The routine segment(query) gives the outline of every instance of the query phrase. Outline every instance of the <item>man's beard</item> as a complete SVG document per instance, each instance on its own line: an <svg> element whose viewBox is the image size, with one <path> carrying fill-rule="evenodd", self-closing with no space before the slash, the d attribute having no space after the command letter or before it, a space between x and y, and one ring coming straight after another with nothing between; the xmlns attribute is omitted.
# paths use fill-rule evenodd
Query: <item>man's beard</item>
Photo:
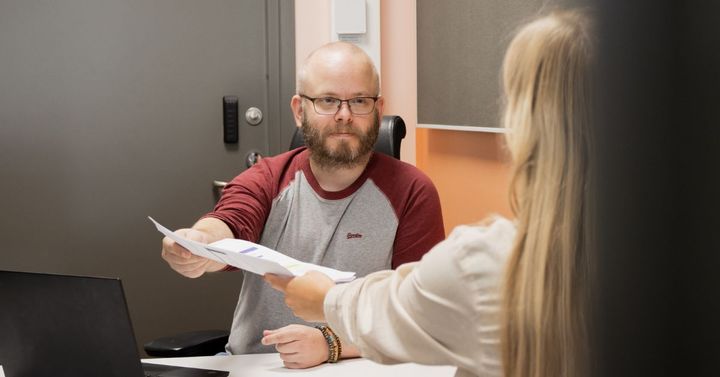
<svg viewBox="0 0 720 377"><path fill-rule="evenodd" d="M311 125L303 113L302 128L305 143L311 152L311 157L313 161L323 168L351 168L365 162L366 155L373 149L379 133L379 122L376 110L373 114L374 121L372 126L367 133L362 133L350 126L346 125L337 125L333 128L329 128L321 133L319 129ZM334 149L330 149L326 144L330 134L339 132L346 133L351 133L359 138L359 146L354 150L350 143L344 140L340 140Z"/></svg>

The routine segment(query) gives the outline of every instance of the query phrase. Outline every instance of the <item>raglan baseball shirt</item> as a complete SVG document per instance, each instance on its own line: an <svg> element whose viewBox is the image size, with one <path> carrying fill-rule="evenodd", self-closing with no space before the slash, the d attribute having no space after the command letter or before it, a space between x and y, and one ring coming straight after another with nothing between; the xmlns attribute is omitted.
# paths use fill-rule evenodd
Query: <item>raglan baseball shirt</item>
<svg viewBox="0 0 720 377"><path fill-rule="evenodd" d="M374 153L362 175L346 189L338 192L329 192L322 189L312 173L309 162L309 152L305 146L273 157L264 158L257 164L239 175L228 184L213 212L206 215L224 221L231 229L235 237L259 243L299 260L347 271L354 271L359 278L375 271L393 268L405 263L419 260L425 253L444 238L444 230L438 194L430 179L413 166L380 153ZM233 354L275 352L273 347L260 345L263 329L274 329L295 323L309 324L294 316L284 303L282 294L274 290L257 275L248 273L243 275L243 280L226 350Z"/></svg>

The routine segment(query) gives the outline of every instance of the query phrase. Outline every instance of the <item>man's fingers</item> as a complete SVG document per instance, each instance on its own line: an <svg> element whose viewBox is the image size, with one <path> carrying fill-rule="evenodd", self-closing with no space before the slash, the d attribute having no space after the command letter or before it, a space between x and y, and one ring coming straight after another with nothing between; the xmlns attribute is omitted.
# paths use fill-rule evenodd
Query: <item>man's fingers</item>
<svg viewBox="0 0 720 377"><path fill-rule="evenodd" d="M290 369L299 369L303 368L302 364L296 362L292 362L284 361L284 366Z"/></svg>
<svg viewBox="0 0 720 377"><path fill-rule="evenodd" d="M170 249L172 253L173 253L178 256L185 259L189 259L193 257L194 255L189 251L177 243L173 243L173 244Z"/></svg>
<svg viewBox="0 0 720 377"><path fill-rule="evenodd" d="M264 274L264 280L269 283L271 287L279 291L285 292L288 284L294 277L289 277L272 274Z"/></svg>
<svg viewBox="0 0 720 377"><path fill-rule="evenodd" d="M162 242L162 249L163 255L170 255L178 257L176 258L189 259L194 255L192 253L171 239L167 237L165 237Z"/></svg>
<svg viewBox="0 0 720 377"><path fill-rule="evenodd" d="M297 327L294 325L289 325L278 329L270 330L263 330L263 337L260 342L264 345L270 345L282 343L289 343L300 339L300 334L295 328Z"/></svg>
<svg viewBox="0 0 720 377"><path fill-rule="evenodd" d="M171 265L172 269L184 276L191 278L196 278L201 276L204 274L205 270L204 266L201 265L197 266L172 265Z"/></svg>
<svg viewBox="0 0 720 377"><path fill-rule="evenodd" d="M286 352L278 350L280 358L284 361L286 362L297 363L301 362L302 360L300 356L297 352Z"/></svg>
<svg viewBox="0 0 720 377"><path fill-rule="evenodd" d="M279 343L275 345L275 348L279 353L288 355L288 359L283 358L285 360L294 361L298 361L294 359L289 359L293 355L297 355L301 351L298 346L299 341L293 341L286 343Z"/></svg>
<svg viewBox="0 0 720 377"><path fill-rule="evenodd" d="M203 264L190 264L186 265L178 265L174 266L175 270L181 273L194 275L197 272L204 271L204 267Z"/></svg>
<svg viewBox="0 0 720 377"><path fill-rule="evenodd" d="M162 251L161 257L173 267L173 268L178 267L189 269L195 268L198 266L202 266L207 263L207 258L198 257L188 258L190 259L183 258L173 254Z"/></svg>
<svg viewBox="0 0 720 377"><path fill-rule="evenodd" d="M296 340L294 337L286 332L274 332L270 334L265 336L261 340L262 345L272 345L282 343L287 343Z"/></svg>
<svg viewBox="0 0 720 377"><path fill-rule="evenodd" d="M161 255L162 258L168 262L178 264L186 264L189 262L187 258L183 258L179 256L173 252L163 249ZM190 261L191 264L193 262L191 261Z"/></svg>
<svg viewBox="0 0 720 377"><path fill-rule="evenodd" d="M204 274L208 261L206 258L198 257L194 257L190 259L181 258L176 255L167 252L163 249L162 253L162 257L170 266L175 271L187 277L194 278L198 277Z"/></svg>

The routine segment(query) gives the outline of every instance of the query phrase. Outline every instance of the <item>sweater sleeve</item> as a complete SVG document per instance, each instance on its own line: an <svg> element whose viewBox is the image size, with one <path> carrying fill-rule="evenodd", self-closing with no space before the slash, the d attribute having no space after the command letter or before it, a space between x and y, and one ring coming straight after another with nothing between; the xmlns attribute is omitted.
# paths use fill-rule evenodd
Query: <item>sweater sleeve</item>
<svg viewBox="0 0 720 377"><path fill-rule="evenodd" d="M232 231L235 238L243 239L253 242L258 242L271 207L275 190L271 170L264 160L236 177L224 188L221 197L213 211L205 215L205 217L213 217L221 220L227 224Z"/></svg>
<svg viewBox="0 0 720 377"><path fill-rule="evenodd" d="M420 260L425 253L445 238L445 233L439 196L435 187L428 177L416 170L412 179L407 179L412 183L402 190L404 197L402 208L397 208L399 221L393 249L392 268L396 268L403 264Z"/></svg>
<svg viewBox="0 0 720 377"><path fill-rule="evenodd" d="M307 158L306 148L299 148L276 156L264 158L259 162L235 177L223 190L222 195L212 212L203 216L216 218L226 223L233 233L234 237L258 243L275 198L280 190L291 182L295 172Z"/></svg>
<svg viewBox="0 0 720 377"><path fill-rule="evenodd" d="M324 311L329 324L340 338L357 346L363 356L382 363L414 362L435 365L454 365L465 370L495 375L500 372L498 316L499 307L498 282L514 232L501 235L501 242L494 242L485 231L469 227L464 231L456 232L425 255L422 261L401 266L396 271L381 271L347 284L337 286L330 290L324 302Z"/></svg>

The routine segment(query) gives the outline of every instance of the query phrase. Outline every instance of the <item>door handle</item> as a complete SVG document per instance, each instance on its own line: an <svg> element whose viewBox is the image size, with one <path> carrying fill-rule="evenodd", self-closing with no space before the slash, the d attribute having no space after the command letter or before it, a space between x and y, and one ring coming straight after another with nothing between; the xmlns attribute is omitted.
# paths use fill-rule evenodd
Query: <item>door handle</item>
<svg viewBox="0 0 720 377"><path fill-rule="evenodd" d="M262 154L256 151L250 151L246 156L246 166L249 168L256 164L263 158Z"/></svg>
<svg viewBox="0 0 720 377"><path fill-rule="evenodd" d="M216 203L220 198L222 194L222 192L224 188L228 183L229 182L217 180L213 180L212 184L213 186L213 195L215 199Z"/></svg>

